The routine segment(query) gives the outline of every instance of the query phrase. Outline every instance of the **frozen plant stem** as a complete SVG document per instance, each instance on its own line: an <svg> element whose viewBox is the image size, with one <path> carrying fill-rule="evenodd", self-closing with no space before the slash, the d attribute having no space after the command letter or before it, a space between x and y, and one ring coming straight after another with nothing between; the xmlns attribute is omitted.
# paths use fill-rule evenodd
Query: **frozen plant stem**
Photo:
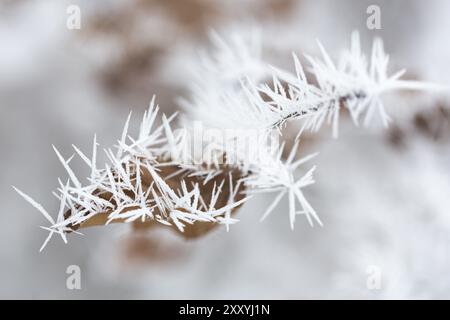
<svg viewBox="0 0 450 320"><path fill-rule="evenodd" d="M331 98L327 101L314 104L310 104L312 105L306 110L294 111L286 115L281 119L271 125L271 128L274 129L281 126L284 123L290 120L293 120L297 118L301 118L309 116L316 112L317 112L323 108L325 108L329 110L333 108L337 103L341 108L345 104L351 99L359 99L363 100L366 96L363 92L359 92L352 95L349 94L341 97Z"/></svg>
<svg viewBox="0 0 450 320"><path fill-rule="evenodd" d="M295 66L295 74L274 68L273 75L273 88L265 84L254 87L253 91L264 95L269 98L267 109L275 114L275 119L268 128L275 128L279 127L288 120L297 119L305 120L300 133L306 128L317 131L325 121L333 125L333 136L337 137L339 112L342 107L347 109L356 125L364 113L364 124L368 125L372 120L377 110L386 127L390 119L384 108L381 98L383 94L400 90L423 90L438 89L442 87L417 81L408 81L400 79L406 70L401 70L389 76L388 71L388 64L389 58L384 52L382 41L378 38L374 42L371 55L369 60L361 51L359 35L355 31L352 36L351 48L343 53L338 63L334 63L319 42L319 47L322 53L322 58L318 59L305 55L309 63L309 70L316 81L315 85L309 83L299 59L293 54Z"/></svg>
<svg viewBox="0 0 450 320"><path fill-rule="evenodd" d="M310 65L308 70L315 78L314 84L310 83L297 56L293 54L295 73L270 67L261 59L259 41L248 41L239 34L233 34L228 41L212 36L217 47L211 53L203 56L193 78L189 83L191 94L190 99L180 101L186 113L180 120L182 130L174 131L172 126L175 116L161 116L161 125L155 126L158 109L153 98L143 117L137 138L128 134L130 115L114 150L106 149L105 153L109 161L103 167L97 164L98 138L94 137L91 158L74 146L75 152L91 170L85 186L70 168L69 163L55 147L55 153L70 177L65 184L59 179L59 187L55 195L61 203L56 220L39 204L23 192L15 188L21 196L43 214L50 226L42 228L50 232L41 250L56 233L67 243L67 233L86 227L118 222L131 223L136 229L144 229L158 225L168 226L188 238L204 235L220 223L228 227L238 221L231 215L254 194L276 192L276 196L262 216L264 220L286 196L288 200L290 225L293 230L297 215L304 215L311 226L315 223L322 225L320 218L304 196L303 189L314 183L315 166L303 170L303 175L298 175L298 168L313 158L316 154L297 159L299 140L295 141L287 158L283 159L284 143L272 149L270 137L273 129L279 130L286 121L297 119L303 121L299 135L306 129L317 131L325 122L332 123L333 135L337 137L339 113L342 108L347 109L355 124L359 124L360 119L364 114L364 123L369 124L377 111L385 125L390 120L380 97L387 92L402 90L430 90L438 87L415 81L400 80L404 70L388 75L388 58L379 39L374 41L370 59L361 52L359 36L355 31L352 36L351 48L343 53L336 65L320 44L321 59L305 56ZM213 136L202 137L200 162L196 154L190 154L190 137L195 137L194 121L201 121L205 129L231 130L227 138L219 141ZM240 139L249 128L258 130L261 137L252 143L257 146L258 157L248 153L247 141ZM233 163L224 165L221 161L225 158L234 159ZM271 87L264 81L272 77Z"/></svg>

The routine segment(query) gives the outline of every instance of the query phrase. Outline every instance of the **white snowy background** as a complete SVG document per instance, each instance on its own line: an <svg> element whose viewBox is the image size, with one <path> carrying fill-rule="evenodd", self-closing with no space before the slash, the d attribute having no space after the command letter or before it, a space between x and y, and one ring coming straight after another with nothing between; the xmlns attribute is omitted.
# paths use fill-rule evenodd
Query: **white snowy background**
<svg viewBox="0 0 450 320"><path fill-rule="evenodd" d="M67 156L72 155L71 144L87 150L95 132L104 147L113 144L119 135L127 114L132 108L137 120L154 93L162 109L170 113L177 109L175 100L186 88L182 86L189 80L183 68L195 61L195 50L207 44L204 39L186 31L157 7L135 16L142 21L134 36L166 48L147 78L129 81L130 93L116 93L104 88L98 76L99 69L109 68L108 61L123 47L106 35L80 34L98 11L119 10L131 1L13 1L0 2L0 225L0 298L220 298L224 299L239 298L293 299L298 298L450 298L450 141L436 143L410 131L405 148L399 149L388 143L386 130L356 128L348 121L342 121L339 139L333 140L329 130L319 133L320 138L304 147L304 153L321 151L317 159L316 183L305 192L325 225L313 228L299 218L294 231L290 231L286 203L261 224L258 220L271 200L266 197L254 198L238 212L239 221L228 233L222 228L197 241L186 242L171 233L159 231L151 236L170 257L162 259L150 257L144 265L136 266L125 263L121 246L129 231L126 225L86 229L83 236L71 235L67 245L55 237L43 253L38 250L47 233L39 228L44 218L12 190L11 184L21 188L54 213L59 203L50 193L57 185L57 178L66 176L51 147L55 145ZM226 18L211 20L210 26L221 31L233 26L244 30L251 25L261 26L267 51L282 52L289 58L290 51L316 53L315 40L319 38L332 54L348 45L351 30L359 29L364 44L369 45L375 35L381 36L395 66L404 67L422 79L445 84L450 83L450 1L369 1L351 0L329 1L296 1L282 18L269 14L253 14L263 1L227 1L226 5L218 1L211 1ZM433 104L415 102L410 107L387 103L387 108L398 122L406 121L415 109ZM69 4L79 4L82 15L82 27L79 31L66 29L66 9ZM366 28L366 9L371 3L381 6L382 29L373 31ZM82 290L67 290L66 285L66 267L80 265L82 276ZM374 266L381 271L381 288L376 291L367 288L368 271ZM290 66L289 59L278 57L274 64ZM73 167L82 169L82 163L74 163Z"/></svg>

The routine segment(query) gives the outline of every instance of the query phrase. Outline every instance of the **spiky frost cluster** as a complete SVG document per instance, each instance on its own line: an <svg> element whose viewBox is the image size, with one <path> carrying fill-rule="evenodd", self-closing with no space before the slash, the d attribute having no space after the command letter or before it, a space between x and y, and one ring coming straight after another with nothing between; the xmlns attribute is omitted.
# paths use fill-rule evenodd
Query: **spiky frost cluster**
<svg viewBox="0 0 450 320"><path fill-rule="evenodd" d="M42 250L54 234L58 234L67 242L66 232L78 233L76 228L98 215L106 214L105 225L118 220L126 222L154 220L165 225L173 225L182 232L186 223L191 224L196 221L204 221L231 224L238 221L230 217L230 211L244 202L246 198L234 201L236 190L230 183L230 198L228 204L219 208L215 206L223 186L214 184L210 201L206 203L202 196L199 183L188 186L181 176L178 189L171 188L165 181L168 177L161 177L159 168L174 164L170 161L165 161L172 150L171 142L177 140L169 124L175 116L167 118L163 115L161 125L155 128L155 122L159 107L155 105L154 97L143 118L137 140L128 135L128 130L131 113L126 122L115 152L111 149L104 150L109 160L101 169L97 167L97 154L98 144L95 135L94 138L91 157L87 156L75 146L73 146L75 152L89 167L91 171L87 185L82 184L68 164L74 156L66 160L54 146L54 150L68 174L69 178L66 184L59 180L60 186L54 194L60 201L60 207L56 220L39 204L16 187L17 192L41 212L50 223L50 227L41 227L50 233L41 248ZM151 178L151 185L146 184L143 180L143 172ZM180 166L180 170L171 176L179 175L191 167ZM199 170L190 175L199 174ZM204 181L210 178L205 177Z"/></svg>
<svg viewBox="0 0 450 320"><path fill-rule="evenodd" d="M92 157L88 157L75 146L75 151L91 169L87 185L82 185L61 154L54 148L70 179L65 183L61 183L56 195L61 204L56 220L41 206L20 190L15 189L45 216L51 225L43 228L50 232L42 248L54 234L59 234L66 242L66 232L100 214L107 214L105 224L119 220L124 222L154 220L167 225L173 225L182 232L185 225L200 221L219 222L228 225L237 221L230 216L231 211L246 201L248 197L237 200L238 185L244 184L247 196L253 193L278 193L261 218L267 217L286 194L289 204L289 218L292 229L297 215L304 214L312 226L314 220L321 225L319 217L303 195L302 188L314 183L314 166L297 179L297 168L315 155L297 159L298 139L286 160L282 158L284 143L275 148L271 145L273 130L277 133L288 120L298 119L303 121L299 135L305 129L318 130L325 122L332 123L333 133L337 137L340 108L346 108L357 125L364 115L364 123L368 125L377 111L385 125L390 121L381 101L382 93L402 89L427 89L428 85L417 82L400 80L403 70L388 76L388 57L384 52L381 40L375 40L370 59L362 53L358 33L353 33L351 48L343 53L338 63L334 63L319 42L322 58L305 57L310 65L308 70L315 80L307 76L298 57L294 54L295 73L268 66L262 59L259 33L249 40L234 34L227 41L213 33L214 50L201 56L200 63L190 84L191 98L180 101L186 113L181 119L182 130L172 131L170 124L174 120L163 115L160 127L155 125L158 110L153 99L143 119L138 138L128 136L129 116L115 151L105 150L110 162L100 169L96 165L97 143L94 137ZM230 164L240 170L242 179L229 183L229 198L225 206L216 209L216 203L223 186L214 184L209 204L204 202L199 184L187 185L183 173L198 177L205 183L224 173L220 160L224 157L235 160ZM212 136L202 137L202 151L215 155L199 162L189 151L188 144L194 121L200 121L206 129L229 130L226 138L219 141ZM259 134L257 160L241 145L242 129L255 129ZM162 166L175 166L179 169L170 177L179 177L178 189L169 186L159 172ZM151 177L151 184L144 187L142 180L143 173ZM68 209L71 215L65 215Z"/></svg>
<svg viewBox="0 0 450 320"><path fill-rule="evenodd" d="M375 39L370 58L361 52L359 34L355 31L352 35L350 49L343 52L338 63L334 63L322 45L318 43L322 56L318 58L304 55L309 64L309 78L297 56L293 54L295 69L293 73L270 66L262 60L260 44L260 35L253 32L251 39L245 42L233 33L227 42L223 40L217 40L217 34L212 34L216 44L207 63L199 66L196 72L200 80L191 84L191 100L180 100L185 112L183 123L186 128L195 120L200 120L206 127L216 129L233 129L235 134L227 135L224 142L218 145L214 139L205 142L205 145L218 147L216 154L233 158L249 176L244 180L249 193L272 192L278 193L274 200L262 217L263 220L275 207L285 194L288 198L290 224L293 229L296 214L304 214L312 226L314 220L321 225L321 221L302 193L302 188L313 183L313 167L297 180L295 169L316 155L314 154L296 160L298 144L300 135L306 128L317 132L325 122L332 123L333 135L337 138L339 114L341 108L347 109L357 126L362 116L366 125L370 123L377 110L383 123L387 126L389 119L381 100L382 94L396 90L423 90L435 87L421 82L400 80L405 69L388 76L388 65L389 57L385 53L381 39ZM280 131L287 121L296 119L303 122L289 156L286 160L281 159L285 143L280 144L274 149L270 139L271 133ZM258 157L248 153L248 149L236 148L230 141L239 141L243 134L242 129L259 131L259 138L252 141L260 144L257 149ZM231 72L236 76L232 79L229 72L220 73L219 70L248 70L249 73ZM296 210L296 203L300 204L300 210ZM258 53L253 55L253 59L247 59L254 53ZM241 45L248 42L248 46Z"/></svg>

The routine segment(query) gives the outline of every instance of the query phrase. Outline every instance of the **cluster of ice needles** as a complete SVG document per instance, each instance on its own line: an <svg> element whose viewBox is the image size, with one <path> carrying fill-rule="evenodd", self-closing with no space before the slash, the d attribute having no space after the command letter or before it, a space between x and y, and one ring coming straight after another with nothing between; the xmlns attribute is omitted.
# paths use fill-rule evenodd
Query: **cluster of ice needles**
<svg viewBox="0 0 450 320"><path fill-rule="evenodd" d="M40 204L15 187L17 192L43 214L51 225L44 227L49 233L41 251L55 233L67 242L67 232L77 232L78 227L102 214L105 224L116 222L154 221L184 230L185 226L199 221L229 225L238 221L231 217L231 212L245 202L253 193L276 193L275 198L261 218L268 216L285 195L288 199L290 224L293 229L296 215L305 215L309 223L322 224L318 216L303 194L303 188L314 183L313 174L315 166L306 170L298 177L298 168L315 155L297 159L299 139L295 141L286 159L283 158L284 142L274 148L271 143L274 130L277 136L287 121L300 120L302 124L298 137L306 129L317 131L325 122L332 125L333 135L337 136L340 109L346 108L356 125L362 120L368 125L377 113L386 126L390 120L381 99L384 93L396 90L424 90L433 87L422 82L401 80L404 70L388 75L388 57L384 51L382 41L375 39L370 57L362 53L359 36L355 31L352 36L351 47L343 53L337 63L333 61L320 43L321 58L305 57L309 65L306 73L298 57L294 54L294 73L269 66L262 60L259 36L247 39L234 34L227 39L213 35L214 50L203 55L190 85L191 98L180 101L185 112L179 123L181 130L172 130L174 115L168 118L164 115L158 120L158 109L153 98L143 118L137 139L128 134L130 116L126 122L123 132L114 149L104 150L110 162L99 167L97 162L98 144L95 136L90 158L74 145L74 152L91 168L87 184L83 184L68 164L72 158L66 159L54 148L69 177L67 182L60 181L55 195L61 203L55 220ZM202 136L201 152L210 155L199 160L189 152L190 137L195 136L194 121L200 121L206 130L227 130L227 137L219 139L213 135ZM243 130L249 129L258 131L257 145L258 159L242 145ZM218 205L226 180L228 187L226 205ZM214 182L207 200L203 195L203 186L210 181ZM238 178L226 172L230 167L240 173ZM163 174L166 167L176 168L170 175ZM224 165L223 158L234 160ZM169 184L168 180L177 181L176 186ZM194 184L188 177L199 179Z"/></svg>

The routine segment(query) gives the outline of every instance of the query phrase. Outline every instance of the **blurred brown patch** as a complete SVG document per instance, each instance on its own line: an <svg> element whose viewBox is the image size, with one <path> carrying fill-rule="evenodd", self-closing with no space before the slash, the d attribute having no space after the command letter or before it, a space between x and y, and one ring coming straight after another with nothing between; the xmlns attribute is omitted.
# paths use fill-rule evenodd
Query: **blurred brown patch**
<svg viewBox="0 0 450 320"><path fill-rule="evenodd" d="M394 145L398 147L404 146L412 130L429 139L439 143L448 142L450 138L450 107L444 103L438 103L432 107L427 107L422 111L415 114L410 125L408 126L393 126L388 133L388 140Z"/></svg>
<svg viewBox="0 0 450 320"><path fill-rule="evenodd" d="M148 79L156 77L155 72L168 48L180 38L184 39L204 36L212 22L217 20L219 15L213 2L198 0L166 0L162 1L156 0L145 1L141 0L134 0L118 9L107 10L90 17L84 30L83 36L94 43L101 43L105 39L114 43L118 50L110 56L105 56L107 63L98 70L100 79L104 86L113 94L125 94L131 91L139 91L148 86ZM155 19L164 19L164 25L159 26L147 23Z"/></svg>
<svg viewBox="0 0 450 320"><path fill-rule="evenodd" d="M401 148L405 147L405 132L397 125L393 125L389 128L388 133L388 140L392 145L396 147Z"/></svg>
<svg viewBox="0 0 450 320"><path fill-rule="evenodd" d="M121 260L128 265L159 264L163 264L172 262L182 257L186 253L182 249L174 245L170 245L170 242L164 241L148 234L135 233L129 235L121 241L119 251L121 256Z"/></svg>
<svg viewBox="0 0 450 320"><path fill-rule="evenodd" d="M112 94L124 94L133 90L138 92L144 88L148 87L148 79L156 76L155 72L169 48L181 39L185 41L190 39L194 41L203 40L209 30L234 21L239 22L245 17L262 20L275 17L282 17L290 13L294 5L298 5L298 1L292 0L263 0L256 2L250 6L243 5L238 13L219 1L199 0L133 0L126 4L104 10L89 17L81 35L96 45L104 40L113 42L118 49L111 57L105 56L106 64L99 69L99 79ZM163 20L163 25L153 24L147 22L158 19Z"/></svg>
<svg viewBox="0 0 450 320"><path fill-rule="evenodd" d="M436 106L436 107L429 111L425 111L418 114L414 117L414 123L415 127L419 132L433 140L438 141L447 141L450 136L450 112L448 108L441 104Z"/></svg>

